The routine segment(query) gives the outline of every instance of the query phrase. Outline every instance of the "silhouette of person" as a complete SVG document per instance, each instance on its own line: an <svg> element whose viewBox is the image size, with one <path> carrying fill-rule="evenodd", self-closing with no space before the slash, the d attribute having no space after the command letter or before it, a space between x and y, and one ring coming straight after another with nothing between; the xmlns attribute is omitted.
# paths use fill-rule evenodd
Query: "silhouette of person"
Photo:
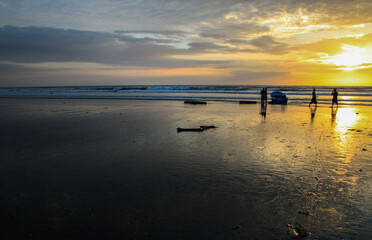
<svg viewBox="0 0 372 240"><path fill-rule="evenodd" d="M317 108L317 102L315 89L313 89L311 102L309 104L309 108L311 104L314 103Z"/></svg>
<svg viewBox="0 0 372 240"><path fill-rule="evenodd" d="M260 93L261 97L261 101L266 101L267 99L267 89L263 88Z"/></svg>
<svg viewBox="0 0 372 240"><path fill-rule="evenodd" d="M267 101L267 88L265 88L265 98Z"/></svg>
<svg viewBox="0 0 372 240"><path fill-rule="evenodd" d="M335 103L336 105L337 103L337 108L338 106L338 93L336 89L334 89L331 94L333 96L332 101L332 109Z"/></svg>

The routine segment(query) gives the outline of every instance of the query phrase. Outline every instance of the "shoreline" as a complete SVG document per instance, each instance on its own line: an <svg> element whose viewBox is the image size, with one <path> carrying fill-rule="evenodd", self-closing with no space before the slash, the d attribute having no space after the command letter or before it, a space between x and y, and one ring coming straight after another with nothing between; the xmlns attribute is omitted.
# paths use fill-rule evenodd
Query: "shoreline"
<svg viewBox="0 0 372 240"><path fill-rule="evenodd" d="M147 101L145 100L154 101L185 101L189 100L193 101L194 100L212 102L217 102L238 103L238 105L240 101L256 101L257 106L262 103L258 98L240 99L239 98L233 99L213 99L213 97L209 98L201 98L197 97L193 98L189 97L171 97L167 98L165 97L161 98L148 96L150 97L124 97L120 96L116 97L81 97L65 96L67 97L61 96L4 96L0 96L0 99L46 99L46 100L50 99L54 99L58 100L59 99L63 100L67 99L76 100L85 100L83 99L92 100L132 100ZM307 101L295 100L293 101L289 100L287 104L273 104L276 105L280 105L284 106L289 105L308 105L311 100ZM364 103L343 103L342 104L343 100L339 100L339 107L356 106L372 106L372 103L368 104L368 103L362 104ZM322 101L318 101L318 106L323 106L327 105L331 106L331 100L327 101L328 102ZM271 105L270 101L268 99L267 103ZM347 100L344 101L347 102Z"/></svg>

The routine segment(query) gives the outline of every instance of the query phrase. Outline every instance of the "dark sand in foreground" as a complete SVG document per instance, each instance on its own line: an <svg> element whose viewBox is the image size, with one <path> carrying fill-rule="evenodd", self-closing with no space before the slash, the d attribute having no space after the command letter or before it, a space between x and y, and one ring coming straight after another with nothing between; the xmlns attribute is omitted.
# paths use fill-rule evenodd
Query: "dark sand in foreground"
<svg viewBox="0 0 372 240"><path fill-rule="evenodd" d="M210 102L204 106L185 105L180 101L29 99L0 99L0 153L0 239L255 239L289 239L293 237L313 239L370 239L372 235L371 183L372 157L372 107L357 106L340 108L335 112L324 106L315 110L304 106L268 106L265 119L261 114L260 105L240 105L236 103ZM217 129L209 129L202 132L176 132L177 127L198 127L202 125L216 125Z"/></svg>

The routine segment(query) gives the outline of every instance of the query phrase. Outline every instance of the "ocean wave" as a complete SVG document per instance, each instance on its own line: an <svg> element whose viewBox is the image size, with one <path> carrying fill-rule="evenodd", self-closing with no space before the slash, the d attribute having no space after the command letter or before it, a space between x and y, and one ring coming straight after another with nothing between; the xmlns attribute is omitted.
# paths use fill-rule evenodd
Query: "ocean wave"
<svg viewBox="0 0 372 240"><path fill-rule="evenodd" d="M188 94L186 93L195 94L195 93L202 94L237 94L256 95L260 93L257 89L245 90L237 90L233 91L229 90L213 89L197 89L193 90L185 88L167 88L161 87L163 88L132 89L115 88L109 89L78 89L74 90L68 89L18 89L18 92L23 93L81 93L108 93L108 92L124 94L127 93L141 93L145 94L152 93L175 93ZM339 91L339 96L345 96L356 97L361 96L372 97L372 92L361 91L357 92L348 91L346 92ZM282 91L287 95L293 95L291 96L299 95L308 96L313 94L308 88L307 91ZM332 92L326 91L317 91L317 96L330 96ZM14 92L14 90L4 89L0 89L0 92ZM269 94L277 90L268 91L268 95Z"/></svg>
<svg viewBox="0 0 372 240"><path fill-rule="evenodd" d="M312 93L312 87L284 86L215 86L211 85L205 86L193 85L145 86L140 85L136 86L84 86L62 87L34 87L0 88L0 97L12 97L69 98L114 98L137 99L195 99L218 100L260 100L260 92L263 87L268 87L268 94L274 91L280 90L288 96L290 102L305 102L310 101L310 97ZM340 102L363 103L372 103L372 87L342 87L338 88ZM334 87L316 87L319 102L327 102L331 101L331 93Z"/></svg>

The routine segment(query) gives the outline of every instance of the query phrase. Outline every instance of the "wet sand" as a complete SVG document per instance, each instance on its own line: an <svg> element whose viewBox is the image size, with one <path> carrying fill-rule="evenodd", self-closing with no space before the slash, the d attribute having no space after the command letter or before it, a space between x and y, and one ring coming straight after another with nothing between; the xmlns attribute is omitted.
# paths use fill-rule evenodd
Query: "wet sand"
<svg viewBox="0 0 372 240"><path fill-rule="evenodd" d="M210 102L206 105L187 105L180 101L44 99L0 99L0 153L0 239L289 239L294 237L302 239L370 239L372 235L372 193L371 189L372 153L372 107L364 106L343 107L332 113L331 108L323 106L316 109L296 105L281 106L269 105L263 110L260 105L243 105L225 102ZM217 127L200 132L176 132L177 127L192 128L211 124Z"/></svg>

